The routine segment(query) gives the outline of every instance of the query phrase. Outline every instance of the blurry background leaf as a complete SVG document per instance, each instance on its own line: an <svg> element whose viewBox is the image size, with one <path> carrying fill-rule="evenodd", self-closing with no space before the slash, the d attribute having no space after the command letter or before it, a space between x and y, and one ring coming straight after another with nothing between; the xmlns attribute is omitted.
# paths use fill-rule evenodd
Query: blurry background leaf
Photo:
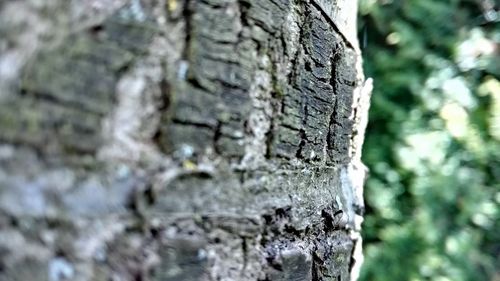
<svg viewBox="0 0 500 281"><path fill-rule="evenodd" d="M367 213L364 225L365 259L361 280L453 280L499 280L500 276L500 23L499 6L492 0L360 0L360 37L363 47L366 75L373 77L375 82L369 125L363 158L371 170L365 193Z"/></svg>

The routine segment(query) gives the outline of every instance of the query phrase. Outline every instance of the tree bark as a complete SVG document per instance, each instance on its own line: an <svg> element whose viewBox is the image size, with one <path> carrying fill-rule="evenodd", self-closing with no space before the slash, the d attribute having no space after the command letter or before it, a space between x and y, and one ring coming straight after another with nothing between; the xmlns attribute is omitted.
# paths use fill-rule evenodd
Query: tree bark
<svg viewBox="0 0 500 281"><path fill-rule="evenodd" d="M361 70L360 54L356 40L356 1L232 0L133 0L51 1L19 0L0 2L0 280L355 280L361 257L360 225L363 211L362 188L365 170L360 157L370 93Z"/></svg>

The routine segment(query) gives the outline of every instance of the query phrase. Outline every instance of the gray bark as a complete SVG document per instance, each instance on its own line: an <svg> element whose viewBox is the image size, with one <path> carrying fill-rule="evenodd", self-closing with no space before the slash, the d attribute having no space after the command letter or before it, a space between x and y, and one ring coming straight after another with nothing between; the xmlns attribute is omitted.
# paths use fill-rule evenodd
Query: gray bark
<svg viewBox="0 0 500 281"><path fill-rule="evenodd" d="M344 1L244 0L95 0L89 1L45 0L20 0L0 2L0 280L354 280L361 256L359 232L363 209L362 188L365 171L360 159L369 93L360 68L360 57L355 37L355 4Z"/></svg>

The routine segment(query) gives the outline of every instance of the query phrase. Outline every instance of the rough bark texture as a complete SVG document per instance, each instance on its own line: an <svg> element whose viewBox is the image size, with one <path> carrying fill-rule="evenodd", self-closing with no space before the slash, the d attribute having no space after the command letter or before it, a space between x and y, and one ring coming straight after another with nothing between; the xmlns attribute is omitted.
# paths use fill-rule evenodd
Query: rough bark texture
<svg viewBox="0 0 500 281"><path fill-rule="evenodd" d="M348 280L355 277L360 258L353 253L360 250L359 228L363 210L362 187L365 171L359 159L369 94L363 88L364 82L353 32L355 19L340 8L353 7L345 1L243 0L92 0L88 1L48 0L0 1L0 280L313 280Z"/></svg>

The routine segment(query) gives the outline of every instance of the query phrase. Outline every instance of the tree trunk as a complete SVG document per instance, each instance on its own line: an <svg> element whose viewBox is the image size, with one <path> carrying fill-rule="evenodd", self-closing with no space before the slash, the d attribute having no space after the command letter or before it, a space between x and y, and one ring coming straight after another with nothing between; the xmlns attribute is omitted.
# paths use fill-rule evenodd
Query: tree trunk
<svg viewBox="0 0 500 281"><path fill-rule="evenodd" d="M362 186L365 173L360 157L370 89L365 85L356 38L356 1L240 0L133 0L51 1L19 0L0 2L0 280L322 280L354 280L360 260L360 226L363 211Z"/></svg>

